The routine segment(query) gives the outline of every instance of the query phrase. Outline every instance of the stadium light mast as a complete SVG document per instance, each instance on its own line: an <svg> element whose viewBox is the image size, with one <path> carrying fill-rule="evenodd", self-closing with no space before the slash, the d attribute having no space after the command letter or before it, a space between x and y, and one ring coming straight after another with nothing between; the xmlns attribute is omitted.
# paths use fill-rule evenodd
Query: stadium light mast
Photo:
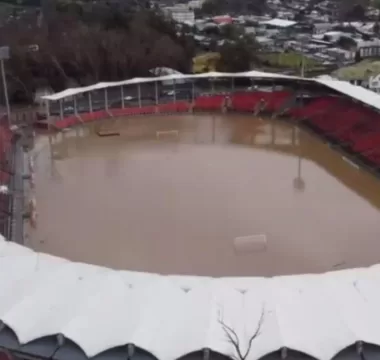
<svg viewBox="0 0 380 360"><path fill-rule="evenodd" d="M297 175L295 179L293 181L293 185L294 189L300 192L302 192L305 190L305 186L306 188L305 182L302 176L302 156L303 155L299 154L298 159L297 171Z"/></svg>

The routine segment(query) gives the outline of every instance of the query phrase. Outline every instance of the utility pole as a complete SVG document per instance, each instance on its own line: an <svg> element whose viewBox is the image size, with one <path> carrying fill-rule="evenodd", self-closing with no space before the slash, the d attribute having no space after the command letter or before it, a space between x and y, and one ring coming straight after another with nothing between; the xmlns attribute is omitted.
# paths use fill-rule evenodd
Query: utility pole
<svg viewBox="0 0 380 360"><path fill-rule="evenodd" d="M305 63L304 48L305 40L303 37L301 40L301 68L300 70L301 74L300 74L303 79L305 76Z"/></svg>
<svg viewBox="0 0 380 360"><path fill-rule="evenodd" d="M0 60L1 74L3 86L4 97L7 114L9 126L11 122L11 113L8 95L8 91L6 75L5 70L4 61L9 59L10 58L10 54L9 47L7 46L4 46L0 47Z"/></svg>

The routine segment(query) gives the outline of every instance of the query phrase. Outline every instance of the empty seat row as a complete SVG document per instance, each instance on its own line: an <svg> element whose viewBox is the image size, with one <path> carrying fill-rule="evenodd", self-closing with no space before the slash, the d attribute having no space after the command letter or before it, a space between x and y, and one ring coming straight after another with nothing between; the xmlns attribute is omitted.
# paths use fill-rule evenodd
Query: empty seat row
<svg viewBox="0 0 380 360"><path fill-rule="evenodd" d="M201 96L197 97L194 101L194 110L205 111L220 111L221 107L225 104L226 95L212 95L210 96Z"/></svg>
<svg viewBox="0 0 380 360"><path fill-rule="evenodd" d="M264 110L270 112L276 112L280 110L288 99L291 98L291 93L284 91L266 92L260 91L255 92L242 92L233 94L231 98L232 105L232 109L236 111L247 112L251 112L255 111L258 105L263 105Z"/></svg>
<svg viewBox="0 0 380 360"><path fill-rule="evenodd" d="M370 161L376 166L380 166L380 115L369 109L357 104L342 99L330 97L316 99L303 107L291 110L292 114L297 116L307 118L309 123L330 137L349 148L354 152L359 153Z"/></svg>
<svg viewBox="0 0 380 360"><path fill-rule="evenodd" d="M108 111L102 110L101 111L97 111L90 113L85 113L80 115L81 120L84 122L89 122L99 120L105 118L106 118L109 116L107 112Z"/></svg>
<svg viewBox="0 0 380 360"><path fill-rule="evenodd" d="M188 112L190 108L190 103L185 101L180 101L178 102L165 104L144 106L142 107L134 107L118 108L106 110L102 110L89 113L83 113L78 116L73 115L65 118L61 119L55 121L55 126L60 129L68 128L69 127L80 124L81 122L85 123L108 118L112 116L116 117L121 116L129 116L148 115L158 113L175 113Z"/></svg>
<svg viewBox="0 0 380 360"><path fill-rule="evenodd" d="M304 105L300 106L296 106L288 110L288 114L293 117L297 119L302 119L314 116L323 112L337 104L337 99L333 97L325 96L327 97L319 97L308 102Z"/></svg>
<svg viewBox="0 0 380 360"><path fill-rule="evenodd" d="M79 122L79 120L77 116L71 116L55 121L54 125L59 129L63 129L71 127L78 124Z"/></svg>

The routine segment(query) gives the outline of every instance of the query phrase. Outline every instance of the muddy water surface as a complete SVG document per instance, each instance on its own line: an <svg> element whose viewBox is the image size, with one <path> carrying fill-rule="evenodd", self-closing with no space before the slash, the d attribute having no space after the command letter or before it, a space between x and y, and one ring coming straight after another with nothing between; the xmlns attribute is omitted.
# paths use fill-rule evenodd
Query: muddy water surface
<svg viewBox="0 0 380 360"><path fill-rule="evenodd" d="M38 214L38 227L30 233L29 245L37 250L80 261L124 269L153 272L217 276L248 275L269 275L324 271L380 263L380 182L371 176L354 168L333 151L310 135L284 123L239 116L185 116L179 117L126 119L113 122L108 129L120 131L120 136L98 138L93 127L70 132L56 139L53 148L55 159L51 159L47 138L41 137L36 144L36 191Z"/></svg>

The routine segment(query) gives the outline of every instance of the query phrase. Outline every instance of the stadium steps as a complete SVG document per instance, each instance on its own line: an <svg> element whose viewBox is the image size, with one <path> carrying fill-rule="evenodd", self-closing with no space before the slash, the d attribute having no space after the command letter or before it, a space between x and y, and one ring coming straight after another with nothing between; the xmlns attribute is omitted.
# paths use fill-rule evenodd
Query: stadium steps
<svg viewBox="0 0 380 360"><path fill-rule="evenodd" d="M294 108L297 103L297 95L295 94L291 95L290 94L289 98L285 99L279 109L272 114L272 118L280 117L282 116L286 116L291 109Z"/></svg>

